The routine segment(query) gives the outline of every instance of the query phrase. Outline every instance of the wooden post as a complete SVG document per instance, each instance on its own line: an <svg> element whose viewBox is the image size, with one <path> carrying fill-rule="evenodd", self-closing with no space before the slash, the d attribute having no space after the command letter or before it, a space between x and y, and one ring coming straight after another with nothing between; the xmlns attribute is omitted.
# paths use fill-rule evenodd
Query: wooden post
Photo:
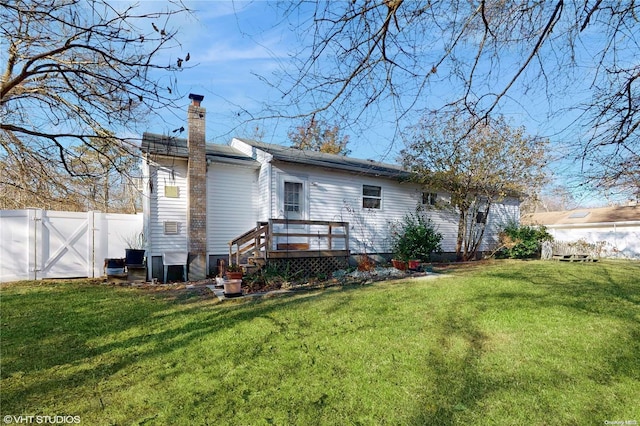
<svg viewBox="0 0 640 426"><path fill-rule="evenodd" d="M347 222L343 225L345 232L345 249L347 252L348 254L349 250L349 223Z"/></svg>
<svg viewBox="0 0 640 426"><path fill-rule="evenodd" d="M272 232L273 226L272 219L268 219L268 226L266 232L266 244L265 255L268 260L269 257L269 253L272 249Z"/></svg>

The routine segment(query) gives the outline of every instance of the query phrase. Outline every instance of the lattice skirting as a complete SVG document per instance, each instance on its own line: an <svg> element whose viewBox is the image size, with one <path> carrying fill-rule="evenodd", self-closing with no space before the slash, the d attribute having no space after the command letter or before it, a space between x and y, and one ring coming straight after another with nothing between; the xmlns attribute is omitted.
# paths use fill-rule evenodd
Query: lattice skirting
<svg viewBox="0 0 640 426"><path fill-rule="evenodd" d="M313 257L293 258L271 259L267 260L269 266L289 275L293 275L298 277L324 275L330 276L334 271L348 268L348 257L337 257Z"/></svg>

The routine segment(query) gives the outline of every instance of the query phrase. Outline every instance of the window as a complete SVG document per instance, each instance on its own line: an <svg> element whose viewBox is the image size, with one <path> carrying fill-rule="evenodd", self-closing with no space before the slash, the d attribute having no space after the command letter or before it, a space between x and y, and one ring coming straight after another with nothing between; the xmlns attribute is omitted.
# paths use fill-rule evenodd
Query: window
<svg viewBox="0 0 640 426"><path fill-rule="evenodd" d="M284 182L284 208L285 212L295 212L299 213L301 210L301 203L300 205L302 190L302 183L296 182Z"/></svg>
<svg viewBox="0 0 640 426"><path fill-rule="evenodd" d="M436 205L437 201L437 193L422 192L422 204L425 205L429 205L433 206Z"/></svg>
<svg viewBox="0 0 640 426"><path fill-rule="evenodd" d="M372 209L381 209L381 187L377 186L367 185L363 185L363 198L362 207Z"/></svg>
<svg viewBox="0 0 640 426"><path fill-rule="evenodd" d="M476 223L481 224L486 224L487 220L487 214L486 212L478 211L476 217Z"/></svg>

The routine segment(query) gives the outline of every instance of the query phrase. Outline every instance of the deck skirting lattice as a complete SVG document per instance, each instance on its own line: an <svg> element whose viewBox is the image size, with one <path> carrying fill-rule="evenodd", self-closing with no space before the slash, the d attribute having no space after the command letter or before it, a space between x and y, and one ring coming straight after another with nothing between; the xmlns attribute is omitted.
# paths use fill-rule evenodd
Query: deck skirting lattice
<svg viewBox="0 0 640 426"><path fill-rule="evenodd" d="M296 277L315 276L322 275L329 276L337 270L348 268L348 257L344 256L326 256L324 257L306 257L284 258L272 258L267 261L270 268L274 268L284 274L291 275Z"/></svg>

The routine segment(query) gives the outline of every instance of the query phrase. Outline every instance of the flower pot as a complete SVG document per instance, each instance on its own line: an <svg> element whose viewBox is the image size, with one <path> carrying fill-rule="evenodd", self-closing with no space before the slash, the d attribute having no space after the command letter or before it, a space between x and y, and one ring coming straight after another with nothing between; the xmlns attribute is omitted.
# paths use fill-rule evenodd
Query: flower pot
<svg viewBox="0 0 640 426"><path fill-rule="evenodd" d="M125 249L125 265L143 265L144 261L145 249Z"/></svg>
<svg viewBox="0 0 640 426"><path fill-rule="evenodd" d="M241 280L243 276L243 272L241 271L227 271L226 274L227 279L230 280Z"/></svg>
<svg viewBox="0 0 640 426"><path fill-rule="evenodd" d="M407 266L406 262L399 260L392 259L392 263L393 267L399 270L403 270L402 271L406 270Z"/></svg>
<svg viewBox="0 0 640 426"><path fill-rule="evenodd" d="M229 279L224 281L223 288L224 286L224 293L225 297L235 297L243 295L241 286L243 281L240 279Z"/></svg>
<svg viewBox="0 0 640 426"><path fill-rule="evenodd" d="M417 270L420 268L421 262L420 260L408 260L408 268L411 270Z"/></svg>
<svg viewBox="0 0 640 426"><path fill-rule="evenodd" d="M111 276L124 275L125 273L125 260L120 258L110 258L105 260L105 272L107 276Z"/></svg>

